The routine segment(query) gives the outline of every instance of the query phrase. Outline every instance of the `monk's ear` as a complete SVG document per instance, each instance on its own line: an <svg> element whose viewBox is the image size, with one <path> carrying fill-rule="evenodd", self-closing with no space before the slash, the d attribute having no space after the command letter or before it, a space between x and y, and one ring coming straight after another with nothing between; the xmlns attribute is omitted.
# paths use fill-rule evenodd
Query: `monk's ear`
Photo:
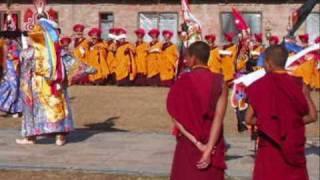
<svg viewBox="0 0 320 180"><path fill-rule="evenodd" d="M272 71L273 67L271 62L268 60L267 61L266 59L265 64L264 66L266 71L268 72Z"/></svg>

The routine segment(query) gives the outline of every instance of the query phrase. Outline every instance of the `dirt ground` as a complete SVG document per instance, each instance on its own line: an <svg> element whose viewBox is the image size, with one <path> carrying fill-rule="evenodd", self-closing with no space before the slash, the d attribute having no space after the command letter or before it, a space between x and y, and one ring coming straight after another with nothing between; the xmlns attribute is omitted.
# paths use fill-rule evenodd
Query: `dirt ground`
<svg viewBox="0 0 320 180"><path fill-rule="evenodd" d="M166 180L169 178L167 177L151 177L131 175L120 175L104 174L85 172L63 171L64 172L58 171L60 172L54 171L18 171L0 170L0 179L3 180L63 180L116 180Z"/></svg>
<svg viewBox="0 0 320 180"><path fill-rule="evenodd" d="M154 132L170 133L172 125L171 120L166 110L166 97L168 90L167 88L137 87L124 87L102 86L75 86L70 89L71 102L76 126L78 128L93 130L114 131ZM239 136L239 134L236 129L236 125L235 116L231 107L229 105L225 119L225 136ZM21 119L6 118L1 113L0 120L0 128L20 128ZM308 126L307 131L308 136L319 136L319 120L318 122ZM312 95L319 110L319 93L313 93ZM249 134L244 132L241 136L246 136Z"/></svg>
<svg viewBox="0 0 320 180"><path fill-rule="evenodd" d="M77 128L92 130L107 131L122 131L149 132L170 133L172 125L171 120L166 111L165 103L168 90L167 88L133 87L102 87L94 86L88 87L84 86L70 87L70 94L74 118ZM72 172L67 171L59 172L36 171L0 170L0 179L21 180L61 180L74 180L72 179L83 180L87 179L94 180L160 180L169 179L166 177L146 177L126 175L118 175L83 172ZM229 105L225 120L225 136L248 136L248 133L239 134L236 129L236 122L233 110ZM21 119L6 118L3 113L0 116L0 128L9 128L20 129ZM319 136L319 120L318 122L308 126L307 132L308 136ZM313 93L313 97L319 109L319 93Z"/></svg>

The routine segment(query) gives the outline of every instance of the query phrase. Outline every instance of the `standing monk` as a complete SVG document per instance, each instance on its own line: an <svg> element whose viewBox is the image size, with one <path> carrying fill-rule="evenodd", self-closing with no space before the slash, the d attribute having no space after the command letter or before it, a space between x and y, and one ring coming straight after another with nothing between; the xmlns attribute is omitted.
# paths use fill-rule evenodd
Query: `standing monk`
<svg viewBox="0 0 320 180"><path fill-rule="evenodd" d="M97 71L95 74L89 75L89 79L91 83L98 85L100 85L104 83L110 73L109 67L107 63L107 55L106 51L105 46L101 40L101 33L100 29L96 28L92 28L89 32L88 35L90 36L89 45L89 50L86 57L87 59L88 64L96 69Z"/></svg>
<svg viewBox="0 0 320 180"><path fill-rule="evenodd" d="M208 66L209 68L212 72L222 74L222 64L221 59L219 53L219 49L215 44L216 36L213 34L208 34L210 35L206 35L205 38L210 47L211 51L210 52L210 57L208 62Z"/></svg>
<svg viewBox="0 0 320 180"><path fill-rule="evenodd" d="M211 72L207 66L209 56L210 48L205 42L194 42L188 49L187 56L187 65L192 68L192 72L182 74L171 88L167 100L167 108L169 113L174 120L175 125L178 129L177 137L177 143L175 151L171 173L171 180L223 180L226 167L225 160L225 144L223 134L223 123L227 102L227 88L224 82L222 75Z"/></svg>
<svg viewBox="0 0 320 180"><path fill-rule="evenodd" d="M88 40L84 37L83 33L85 28L84 25L80 24L76 24L73 28L74 34L74 42L73 47L74 45L73 55L75 58L81 61L86 64L88 64L88 62L86 58L86 55L88 52L89 45ZM76 83L81 84L85 84L89 83L89 79L88 76L85 76Z"/></svg>
<svg viewBox="0 0 320 180"><path fill-rule="evenodd" d="M146 58L148 53L149 45L148 43L144 42L145 30L143 29L139 29L135 31L135 33L137 37L137 39L135 47L135 57L137 68L137 73L136 77L135 82L134 84L140 86L146 85L147 69L147 65Z"/></svg>
<svg viewBox="0 0 320 180"><path fill-rule="evenodd" d="M160 83L160 73L159 66L161 59L161 54L162 44L163 43L159 42L159 37L160 33L158 29L151 29L148 34L152 39L152 40L149 44L149 48L147 58L147 84L151 86L158 86Z"/></svg>
<svg viewBox="0 0 320 180"><path fill-rule="evenodd" d="M133 45L129 43L126 39L126 33L127 33L125 29L120 28L118 29L119 33L118 40L119 40L117 50L115 56L115 61L117 62L117 66L115 70L117 83L120 86L127 86L131 84L131 81L133 81L135 77L136 73L136 65L134 57Z"/></svg>
<svg viewBox="0 0 320 180"><path fill-rule="evenodd" d="M255 34L254 35L255 39L254 43L251 43L250 41L249 51L250 49L250 54L248 62L246 64L246 68L247 72L251 72L257 70L258 68L258 60L260 56L263 52L264 51L263 40L263 34L261 33L257 33Z"/></svg>
<svg viewBox="0 0 320 180"><path fill-rule="evenodd" d="M168 87L172 85L175 77L175 72L177 64L177 59L178 61L179 55L178 50L176 45L174 45L171 41L172 35L173 37L173 32L168 30L164 30L162 33L165 42L163 43L161 56L161 60L159 65L160 71L161 86L166 86Z"/></svg>
<svg viewBox="0 0 320 180"><path fill-rule="evenodd" d="M289 75L284 68L288 56L288 52L283 46L275 45L266 49L266 59L265 68L267 72L265 76L248 87L247 91L249 99L250 106L247 113L246 122L252 125L257 125L259 136L259 142L254 171L253 176L253 180L307 180L308 177L305 154L305 125L317 120L317 114L315 106L311 99L309 90L300 79Z"/></svg>
<svg viewBox="0 0 320 180"><path fill-rule="evenodd" d="M221 60L222 64L222 69L224 76L224 80L227 82L233 80L236 72L235 66L235 62L237 57L237 49L238 51L237 45L233 43L234 35L234 33L225 33L224 35L226 40L228 41L228 44L224 45L222 51L220 51Z"/></svg>
<svg viewBox="0 0 320 180"><path fill-rule="evenodd" d="M84 36L83 34L84 30L84 25L80 24L76 24L73 28L74 34L74 51L73 53L75 57L85 63L87 63L86 60L85 55L88 50L88 42Z"/></svg>
<svg viewBox="0 0 320 180"><path fill-rule="evenodd" d="M108 79L108 83L113 84L117 83L116 82L116 73L115 75L116 65L115 55L117 48L117 42L116 37L117 29L115 28L111 28L109 31L108 39L107 44L108 45L107 50L107 63L110 69L110 74Z"/></svg>

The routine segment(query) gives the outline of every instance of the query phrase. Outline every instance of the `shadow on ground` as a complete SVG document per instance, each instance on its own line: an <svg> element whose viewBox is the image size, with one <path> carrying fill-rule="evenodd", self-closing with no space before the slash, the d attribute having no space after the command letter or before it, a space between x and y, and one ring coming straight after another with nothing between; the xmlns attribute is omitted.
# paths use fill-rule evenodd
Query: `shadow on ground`
<svg viewBox="0 0 320 180"><path fill-rule="evenodd" d="M114 127L116 123L114 122L120 118L121 117L117 116L115 117L111 117L106 120L102 122L96 123L84 124L85 128L79 128L77 129L73 132L68 135L68 143L78 143L84 141L97 134L103 133L116 132L130 132L127 130L119 129ZM48 136L44 138L42 138L37 140L37 144L50 144L55 143L55 139L53 137L55 136Z"/></svg>

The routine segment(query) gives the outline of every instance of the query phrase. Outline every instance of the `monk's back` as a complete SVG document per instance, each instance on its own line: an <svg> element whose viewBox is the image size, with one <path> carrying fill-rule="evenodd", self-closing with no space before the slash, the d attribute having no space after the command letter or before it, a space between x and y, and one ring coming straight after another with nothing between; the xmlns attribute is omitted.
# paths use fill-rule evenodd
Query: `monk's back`
<svg viewBox="0 0 320 180"><path fill-rule="evenodd" d="M302 89L303 85L301 79L296 78L284 73L268 73L267 75L253 84L248 89L249 102L253 109L257 118L257 125L260 137L253 178L255 180L263 180L272 179L276 180L280 179L295 180L304 180L308 179L306 167L306 161L304 153L305 135L305 128L303 120L303 116L308 112L307 103Z"/></svg>

